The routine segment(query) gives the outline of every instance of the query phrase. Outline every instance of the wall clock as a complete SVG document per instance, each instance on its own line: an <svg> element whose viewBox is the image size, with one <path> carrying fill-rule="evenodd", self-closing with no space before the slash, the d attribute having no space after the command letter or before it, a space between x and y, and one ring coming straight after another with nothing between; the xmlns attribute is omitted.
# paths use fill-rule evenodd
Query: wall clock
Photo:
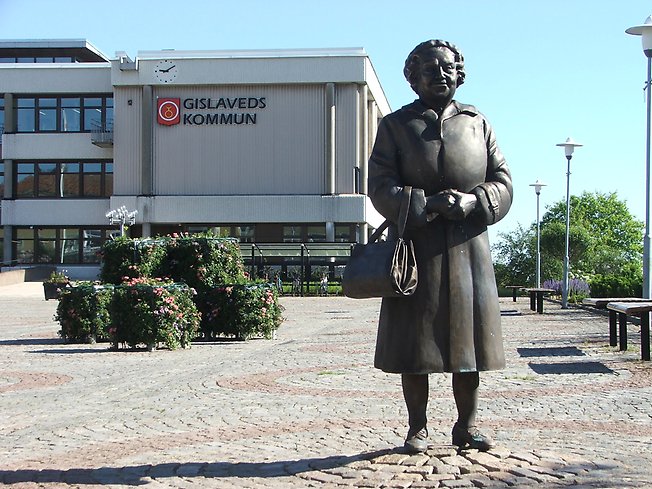
<svg viewBox="0 0 652 489"><path fill-rule="evenodd" d="M172 60L161 60L156 63L154 71L155 78L160 82L165 83L170 83L174 81L178 73L178 68L176 62Z"/></svg>

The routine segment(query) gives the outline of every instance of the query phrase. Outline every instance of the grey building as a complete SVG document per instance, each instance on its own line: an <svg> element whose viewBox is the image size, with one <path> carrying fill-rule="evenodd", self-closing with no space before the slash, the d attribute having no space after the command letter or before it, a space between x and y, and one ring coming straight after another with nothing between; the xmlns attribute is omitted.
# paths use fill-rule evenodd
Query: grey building
<svg viewBox="0 0 652 489"><path fill-rule="evenodd" d="M383 221L366 196L366 166L379 118L391 111L368 55L361 49L233 51L140 51L134 60L122 52L110 60L85 40L0 41L0 126L2 133L0 176L2 261L5 268L50 264L65 268L75 275L90 277L98 272L99 246L117 230L105 218L108 211L122 207L138 211L130 235L145 237L211 229L257 247L274 243L328 243L365 241L369 231Z"/></svg>

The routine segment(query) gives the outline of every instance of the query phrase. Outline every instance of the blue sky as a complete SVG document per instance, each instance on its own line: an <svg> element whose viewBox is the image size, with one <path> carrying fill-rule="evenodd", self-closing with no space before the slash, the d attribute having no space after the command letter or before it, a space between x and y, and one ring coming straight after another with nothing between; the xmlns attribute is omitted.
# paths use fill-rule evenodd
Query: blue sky
<svg viewBox="0 0 652 489"><path fill-rule="evenodd" d="M541 208L566 197L566 162L562 149L554 146L569 136L585 145L574 154L571 166L571 194L587 191L617 192L638 219L645 219L645 150L646 108L643 88L646 76L646 64L639 38L624 34L625 28L642 23L652 12L652 2L641 0L479 0L431 1L295 0L170 1L112 0L100 3L77 0L0 0L0 37L4 39L57 38L86 38L109 57L122 50L134 57L139 50L181 49L230 49L364 47L369 54L393 110L412 101L414 96L402 75L403 62L411 49L424 39L439 38L458 44L466 57L467 81L457 92L457 100L475 105L490 119L513 174L515 198L511 213L491 230L493 242L497 232L508 232L520 224L526 226L536 220L536 197L529 184L538 179L548 184L541 193Z"/></svg>

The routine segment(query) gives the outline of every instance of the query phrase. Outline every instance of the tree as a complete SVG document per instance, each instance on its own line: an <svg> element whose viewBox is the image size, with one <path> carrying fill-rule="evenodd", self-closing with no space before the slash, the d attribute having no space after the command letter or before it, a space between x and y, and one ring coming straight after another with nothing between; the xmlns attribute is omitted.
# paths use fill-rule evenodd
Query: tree
<svg viewBox="0 0 652 489"><path fill-rule="evenodd" d="M609 283L616 281L616 277L626 277L628 283L635 283L640 275L641 266L643 223L633 217L624 202L618 199L616 193L585 192L580 196L572 196L570 200L569 257L571 276L600 282L600 291L609 290ZM521 226L511 233L499 233L500 241L492 248L496 259L497 281L502 284L534 284L536 260L536 222L526 229ZM549 206L541 221L541 269L542 281L547 279L560 280L562 275L565 245L566 202L560 201Z"/></svg>
<svg viewBox="0 0 652 489"><path fill-rule="evenodd" d="M494 265L496 276L496 281L499 286L513 285L524 285L533 284L534 280L536 261L536 229L534 224L527 229L518 224L517 229L510 233L498 233L500 241L493 246L493 252L496 259Z"/></svg>

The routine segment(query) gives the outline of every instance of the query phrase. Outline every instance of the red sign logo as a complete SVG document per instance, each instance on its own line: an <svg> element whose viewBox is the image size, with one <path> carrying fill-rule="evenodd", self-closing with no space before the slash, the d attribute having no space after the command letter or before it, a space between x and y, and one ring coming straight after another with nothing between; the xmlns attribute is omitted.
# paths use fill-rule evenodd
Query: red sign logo
<svg viewBox="0 0 652 489"><path fill-rule="evenodd" d="M180 123L180 98L157 98L157 120L160 125L175 125Z"/></svg>

